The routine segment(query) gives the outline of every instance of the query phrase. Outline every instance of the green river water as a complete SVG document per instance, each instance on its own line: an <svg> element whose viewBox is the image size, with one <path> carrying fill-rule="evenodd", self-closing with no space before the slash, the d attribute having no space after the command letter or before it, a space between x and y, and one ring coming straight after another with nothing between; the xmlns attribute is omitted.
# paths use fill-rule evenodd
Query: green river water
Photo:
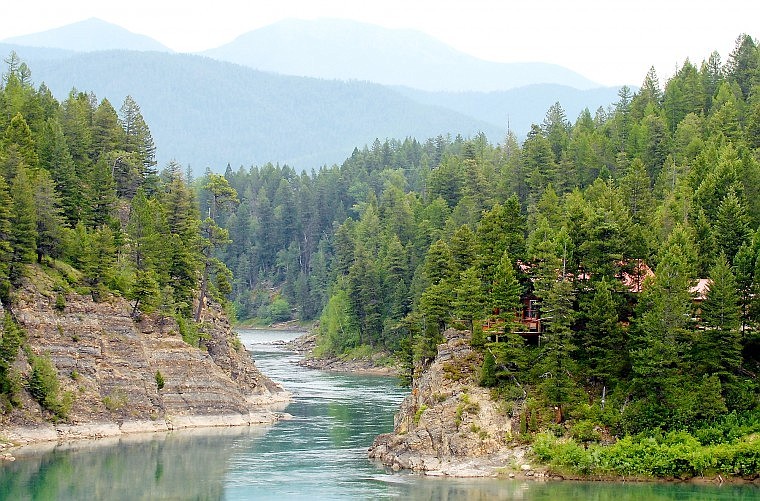
<svg viewBox="0 0 760 501"><path fill-rule="evenodd" d="M270 343L296 334L270 331L241 331L241 339L252 350L259 369L294 393L294 400L286 410L294 419L260 427L191 430L22 448L13 452L17 461L0 464L0 500L73 500L190 499L194 500L293 499L321 500L366 499L471 500L513 499L526 500L739 500L760 499L760 488L753 486L705 486L689 484L638 483L528 482L512 480L430 478L406 472L395 473L367 459L366 451L376 434L391 431L394 411L406 392L391 378L332 374L301 368L295 364L299 357Z"/></svg>

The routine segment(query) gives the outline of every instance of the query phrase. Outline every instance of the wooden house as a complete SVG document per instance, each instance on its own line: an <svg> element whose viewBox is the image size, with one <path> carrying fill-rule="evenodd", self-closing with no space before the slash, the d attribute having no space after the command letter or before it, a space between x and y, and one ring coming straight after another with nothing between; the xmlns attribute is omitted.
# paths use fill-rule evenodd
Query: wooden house
<svg viewBox="0 0 760 501"><path fill-rule="evenodd" d="M531 290L521 298L522 308L516 312L516 321L523 327L516 332L529 341L539 342L543 329L541 314L541 300ZM647 278L654 277L653 271L642 259L618 262L620 271L617 277L622 291L634 294L641 293ZM488 339L492 341L498 341L500 334L504 333L505 321L497 319L484 322L483 329ZM592 278L586 271L580 271L575 274L570 273L567 278L577 283L587 282ZM517 262L518 268L525 275L531 276L532 267L529 263Z"/></svg>

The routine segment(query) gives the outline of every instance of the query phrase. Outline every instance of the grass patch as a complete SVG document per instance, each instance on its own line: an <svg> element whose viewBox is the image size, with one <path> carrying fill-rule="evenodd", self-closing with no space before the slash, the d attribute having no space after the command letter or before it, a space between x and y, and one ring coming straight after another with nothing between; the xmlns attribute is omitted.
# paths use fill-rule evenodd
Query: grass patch
<svg viewBox="0 0 760 501"><path fill-rule="evenodd" d="M118 389L110 394L103 397L103 403L107 410L114 412L119 410L125 407L127 403L127 395L122 389Z"/></svg>
<svg viewBox="0 0 760 501"><path fill-rule="evenodd" d="M419 425L420 420L423 413L428 409L427 405L423 404L417 409L413 418L414 426Z"/></svg>
<svg viewBox="0 0 760 501"><path fill-rule="evenodd" d="M460 398L460 402L455 412L455 422L457 429L460 426L464 416L467 414L476 414L479 412L480 408L479 404L471 401L467 393L463 393Z"/></svg>

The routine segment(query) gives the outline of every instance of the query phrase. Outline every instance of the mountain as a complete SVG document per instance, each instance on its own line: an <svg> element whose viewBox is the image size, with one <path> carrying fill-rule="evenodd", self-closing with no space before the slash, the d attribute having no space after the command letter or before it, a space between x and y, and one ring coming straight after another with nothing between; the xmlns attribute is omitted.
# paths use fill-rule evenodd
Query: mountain
<svg viewBox="0 0 760 501"><path fill-rule="evenodd" d="M118 49L141 51L152 51L171 52L171 50L157 41L147 36L136 34L118 26L96 18L92 18L57 28L37 33L8 38L3 41L4 43L35 47L44 47L86 52L103 50Z"/></svg>
<svg viewBox="0 0 760 501"><path fill-rule="evenodd" d="M370 81L386 85L399 85L431 91L496 91L540 83L559 84L580 89L591 89L599 85L574 72L558 65L539 63L499 63L482 60L457 51L431 37L417 31L388 29L373 25L346 20L328 19L310 21L290 19L244 34L228 44L201 53L207 56L252 67L256 69L284 74L331 79L350 79Z"/></svg>
<svg viewBox="0 0 760 501"><path fill-rule="evenodd" d="M565 111L567 117L572 123L586 107L593 115L599 107L606 107L618 100L618 87L602 87L585 90L576 89L568 86L552 84L537 84L504 91L487 92L428 92L397 86L397 91L417 102L441 107L506 128L507 126L520 137L524 137L533 123L540 123L549 107L558 101Z"/></svg>
<svg viewBox="0 0 760 501"><path fill-rule="evenodd" d="M295 168L306 170L344 161L356 146L372 143L374 139L416 137L422 139L448 133L470 136L482 131L490 138L503 138L502 128L444 108L417 102L389 88L364 82L342 82L276 75L199 56L153 52L111 51L79 53L67 58L37 60L28 58L22 49L17 53L31 68L33 81L38 84L44 82L58 99L64 99L72 88L94 92L98 99L107 98L118 111L126 95L131 95L138 103L155 140L160 167L172 158L200 173L207 167L221 172L228 163L234 167L273 162L287 163Z"/></svg>

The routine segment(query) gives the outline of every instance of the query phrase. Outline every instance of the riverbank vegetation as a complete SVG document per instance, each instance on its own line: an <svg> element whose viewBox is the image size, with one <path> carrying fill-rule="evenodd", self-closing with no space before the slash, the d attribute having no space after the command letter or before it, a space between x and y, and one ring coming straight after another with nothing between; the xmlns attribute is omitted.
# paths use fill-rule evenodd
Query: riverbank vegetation
<svg viewBox="0 0 760 501"><path fill-rule="evenodd" d="M655 478L686 479L696 477L714 477L718 476L755 478L760 470L760 422L756 413L738 414L734 412L711 423L701 425L688 431L684 430L665 432L661 430L650 430L646 433L626 436L611 444L602 445L594 442L593 437L585 437L586 443L567 437L558 437L550 431L540 432L533 441L533 453L542 462L549 465L555 472L588 478L606 478L615 477L648 479Z"/></svg>

